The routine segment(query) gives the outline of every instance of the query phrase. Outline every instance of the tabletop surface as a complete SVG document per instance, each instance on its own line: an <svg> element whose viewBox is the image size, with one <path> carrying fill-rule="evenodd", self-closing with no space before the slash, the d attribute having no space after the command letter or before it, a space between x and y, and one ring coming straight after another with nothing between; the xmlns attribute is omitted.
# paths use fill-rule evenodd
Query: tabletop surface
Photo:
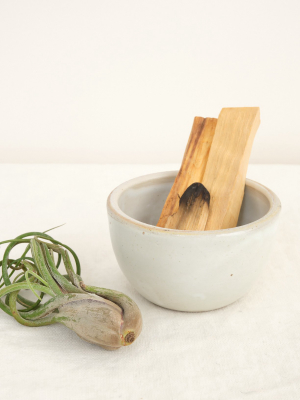
<svg viewBox="0 0 300 400"><path fill-rule="evenodd" d="M1 225L1 240L10 239L28 231L42 231L66 222L66 225L52 232L52 236L74 248L81 261L84 282L97 286L112 288L126 293L137 302L142 312L144 324L142 334L132 346L109 352L81 340L74 332L59 324L37 328L24 327L0 310L0 347L2 353L0 359L0 400L80 399L169 400L202 399L206 400L267 399L300 399L300 249L300 166L276 165L250 165L247 176L267 186L279 196L283 206L275 245L269 261L252 290L243 298L231 305L215 311L200 313L182 313L161 308L146 300L135 291L123 275L117 264L110 241L106 210L106 199L111 190L124 181L148 173L177 169L178 165L0 165L0 175L2 190L0 201ZM1 257L5 246L1 245Z"/></svg>

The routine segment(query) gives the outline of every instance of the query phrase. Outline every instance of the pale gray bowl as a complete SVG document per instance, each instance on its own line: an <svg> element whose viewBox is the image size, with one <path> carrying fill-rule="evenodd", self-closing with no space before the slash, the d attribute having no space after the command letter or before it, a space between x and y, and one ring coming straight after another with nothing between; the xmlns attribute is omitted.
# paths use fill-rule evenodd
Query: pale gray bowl
<svg viewBox="0 0 300 400"><path fill-rule="evenodd" d="M156 227L163 206L177 173L176 171L158 173L135 178L117 187L110 195L107 202L111 238L114 251L120 267L129 281L141 295L155 304L171 309L183 311L204 311L216 309L232 303L247 293L259 275L268 258L274 238L281 205L277 196L270 189L247 178L244 198L237 228L212 231L189 231L173 230Z"/></svg>

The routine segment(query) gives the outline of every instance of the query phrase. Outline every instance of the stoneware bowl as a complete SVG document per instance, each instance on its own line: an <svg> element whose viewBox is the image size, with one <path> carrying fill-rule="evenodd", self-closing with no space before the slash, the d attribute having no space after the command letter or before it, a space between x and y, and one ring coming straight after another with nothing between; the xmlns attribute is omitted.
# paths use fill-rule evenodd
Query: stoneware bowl
<svg viewBox="0 0 300 400"><path fill-rule="evenodd" d="M228 305L245 295L258 277L269 256L274 238L281 205L277 196L270 190L257 182L247 179L244 198L237 228L211 231L191 231L173 230L156 227L163 206L177 173L176 171L151 174L133 179L118 186L109 196L108 203L109 226L113 248L120 267L129 281L138 292L147 299L160 306L178 311L204 311L213 310Z"/></svg>

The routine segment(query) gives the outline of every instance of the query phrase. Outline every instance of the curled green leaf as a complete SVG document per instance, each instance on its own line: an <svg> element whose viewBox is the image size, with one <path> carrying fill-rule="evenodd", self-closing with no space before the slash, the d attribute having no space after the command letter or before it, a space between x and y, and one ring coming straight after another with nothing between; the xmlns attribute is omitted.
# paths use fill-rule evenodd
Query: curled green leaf
<svg viewBox="0 0 300 400"><path fill-rule="evenodd" d="M136 340L142 330L142 317L138 307L134 301L122 293L112 290L86 285L80 275L81 270L79 260L75 252L68 246L56 240L44 232L28 232L13 239L0 242L7 245L0 266L2 270L0 289L0 308L9 315L16 319L21 325L36 327L57 323L61 323L75 332L84 340L110 350L129 345ZM12 249L21 244L27 244L25 249L18 258L13 259L10 255ZM34 294L38 300L34 302L26 298L26 291ZM65 269L62 273L58 270L61 260ZM18 309L17 304L21 305L24 309ZM19 291L25 291L25 295L21 295ZM71 261L76 263L74 268Z"/></svg>

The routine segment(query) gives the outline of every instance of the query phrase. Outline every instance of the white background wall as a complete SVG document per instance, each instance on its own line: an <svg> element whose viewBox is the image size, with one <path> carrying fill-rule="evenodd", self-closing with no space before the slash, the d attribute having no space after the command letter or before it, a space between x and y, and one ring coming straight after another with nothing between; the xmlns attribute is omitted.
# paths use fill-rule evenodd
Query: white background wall
<svg viewBox="0 0 300 400"><path fill-rule="evenodd" d="M300 2L296 0L230 0L224 1L134 0L22 0L18 1L0 0L0 162L14 162L113 163L122 162L135 163L180 162L195 115L216 117L223 106L260 106L262 122L254 144L251 161L262 163L300 163Z"/></svg>

